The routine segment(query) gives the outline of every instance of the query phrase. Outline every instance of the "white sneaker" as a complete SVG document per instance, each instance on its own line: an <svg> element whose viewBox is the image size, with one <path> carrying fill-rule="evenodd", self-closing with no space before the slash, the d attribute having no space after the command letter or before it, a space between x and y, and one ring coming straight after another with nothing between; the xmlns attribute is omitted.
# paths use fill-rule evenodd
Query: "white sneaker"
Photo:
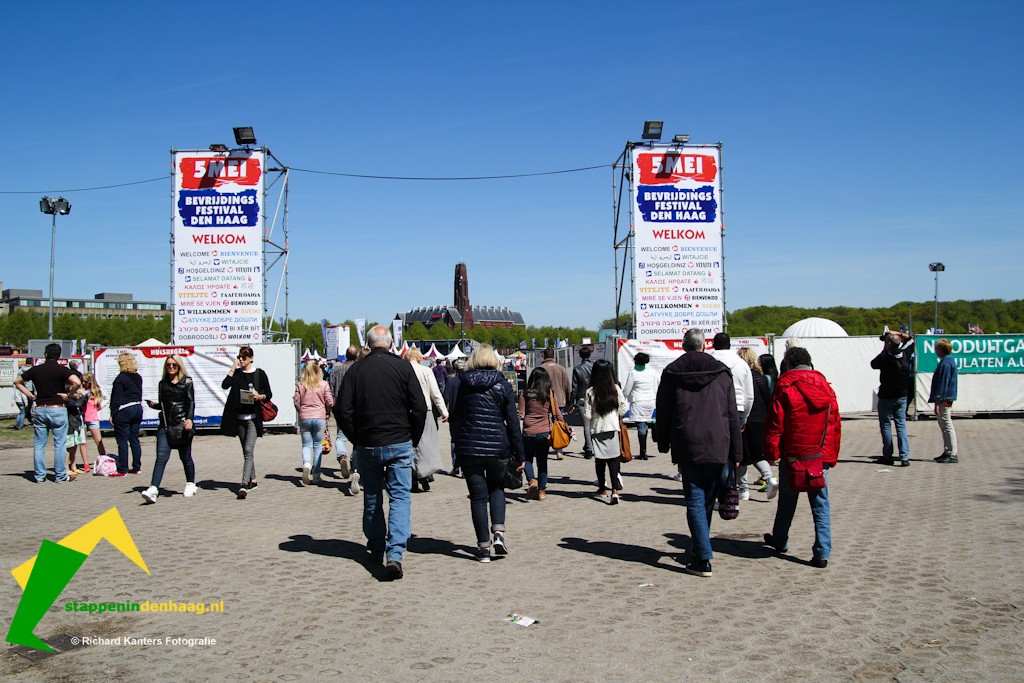
<svg viewBox="0 0 1024 683"><path fill-rule="evenodd" d="M184 497L192 497L196 494L197 490L196 484L192 482L188 482L185 486L183 494Z"/></svg>
<svg viewBox="0 0 1024 683"><path fill-rule="evenodd" d="M310 480L311 466L308 462L303 464L302 479L302 483L305 485L310 485Z"/></svg>
<svg viewBox="0 0 1024 683"><path fill-rule="evenodd" d="M356 494L360 493L360 489L359 484L360 474L357 472L353 472L350 485L350 491L352 494Z"/></svg>
<svg viewBox="0 0 1024 683"><path fill-rule="evenodd" d="M158 496L158 488L154 486L151 486L141 493L144 499L150 503L156 503Z"/></svg>
<svg viewBox="0 0 1024 683"><path fill-rule="evenodd" d="M740 491L739 498L741 501L745 501L750 500L750 496L749 489L747 490Z"/></svg>
<svg viewBox="0 0 1024 683"><path fill-rule="evenodd" d="M677 473L672 477L673 480L678 481L682 481L682 477L681 474Z"/></svg>
<svg viewBox="0 0 1024 683"><path fill-rule="evenodd" d="M779 480L775 477L770 477L767 482L767 486L766 490L768 499L771 500L777 495L779 486Z"/></svg>

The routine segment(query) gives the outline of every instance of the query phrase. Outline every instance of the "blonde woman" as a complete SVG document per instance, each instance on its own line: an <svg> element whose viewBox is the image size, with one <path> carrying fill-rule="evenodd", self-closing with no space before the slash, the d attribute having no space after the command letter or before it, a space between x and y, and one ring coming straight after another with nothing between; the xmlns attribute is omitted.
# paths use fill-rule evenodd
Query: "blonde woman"
<svg viewBox="0 0 1024 683"><path fill-rule="evenodd" d="M736 351L740 358L746 362L751 369L753 388L753 401L743 429L743 459L737 473L737 483L741 500L749 500L749 487L747 473L748 466L753 465L759 470L762 479L766 484L767 499L772 499L777 495L779 484L764 456L764 437L768 406L771 398L768 381L764 374L758 357L751 348L744 347Z"/></svg>
<svg viewBox="0 0 1024 683"><path fill-rule="evenodd" d="M119 373L113 383L110 405L111 422L115 431L115 437L118 447L117 472L110 476L125 476L129 473L136 474L141 472L142 449L139 439L139 431L143 416L142 399L143 380L139 374L136 359L130 353L121 353L118 357ZM130 469L128 460L129 446L132 454L132 465Z"/></svg>
<svg viewBox="0 0 1024 683"><path fill-rule="evenodd" d="M464 473L469 493L472 519L477 539L476 560L490 563L492 546L496 555L505 555L509 552L506 540L506 502L504 490L505 475L509 467L523 471L525 464L525 452L513 389L500 371L500 359L489 344L481 344L471 354L468 370L461 375L453 410L452 435L456 456Z"/></svg>
<svg viewBox="0 0 1024 683"><path fill-rule="evenodd" d="M424 430L418 445L414 449L414 464L412 492L429 491L432 475L442 469L442 463L438 445L437 415L445 422L448 420L448 411L435 376L430 369L420 364L423 359L421 351L414 347L405 353L405 359L411 363L420 385L428 411L425 419ZM434 407L432 412L431 403Z"/></svg>
<svg viewBox="0 0 1024 683"><path fill-rule="evenodd" d="M175 354L165 360L162 378L158 386L158 401L147 401L149 407L160 412L159 423L156 439L156 460L149 488L142 492L143 498L150 503L155 503L159 494L159 488L172 448L176 449L183 466L186 480L183 495L191 498L197 491L194 465L191 455L191 444L194 433L193 424L195 405L194 384L188 376L181 357Z"/></svg>
<svg viewBox="0 0 1024 683"><path fill-rule="evenodd" d="M85 427L96 444L99 455L107 455L102 439L99 422L99 411L102 407L105 400L103 393L93 373L84 373L82 380L83 386L88 395L84 413ZM89 472L88 459L85 463L85 471ZM82 454L85 455L84 444Z"/></svg>
<svg viewBox="0 0 1024 683"><path fill-rule="evenodd" d="M334 398L327 382L323 380L321 371L316 360L308 360L304 365L293 396L293 402L297 410L301 438L302 474L303 485L309 485L312 477L312 483L317 484L321 483L321 467L322 447L327 416L334 403Z"/></svg>

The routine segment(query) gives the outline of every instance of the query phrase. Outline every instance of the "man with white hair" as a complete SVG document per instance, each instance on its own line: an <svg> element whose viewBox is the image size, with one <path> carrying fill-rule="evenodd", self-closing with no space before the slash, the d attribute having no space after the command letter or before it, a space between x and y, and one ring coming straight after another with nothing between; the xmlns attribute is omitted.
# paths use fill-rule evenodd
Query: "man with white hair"
<svg viewBox="0 0 1024 683"><path fill-rule="evenodd" d="M394 580L403 578L402 558L411 534L410 513L414 446L418 444L423 431L427 409L417 377L409 363L389 351L393 343L390 331L385 326L376 326L367 333L367 342L371 350L366 357L353 365L342 381L340 395L339 425L349 441L357 444L354 455L361 478L364 498L363 530L366 537L370 565L386 562L387 579ZM382 495L385 488L389 499L389 513L385 524Z"/></svg>

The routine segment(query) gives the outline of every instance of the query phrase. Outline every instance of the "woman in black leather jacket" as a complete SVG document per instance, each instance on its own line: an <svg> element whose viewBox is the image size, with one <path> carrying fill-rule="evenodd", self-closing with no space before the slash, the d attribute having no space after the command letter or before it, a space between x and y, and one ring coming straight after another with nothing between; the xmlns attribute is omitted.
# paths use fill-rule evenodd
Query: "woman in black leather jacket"
<svg viewBox="0 0 1024 683"><path fill-rule="evenodd" d="M180 355L172 355L166 359L161 380L158 387L158 401L146 401L150 408L160 411L160 421L157 433L156 448L156 459L150 487L141 493L143 498L150 503L155 503L159 494L159 487L172 448L176 449L184 467L186 482L183 496L192 497L196 492L194 465L191 454L195 405L194 386L185 369Z"/></svg>

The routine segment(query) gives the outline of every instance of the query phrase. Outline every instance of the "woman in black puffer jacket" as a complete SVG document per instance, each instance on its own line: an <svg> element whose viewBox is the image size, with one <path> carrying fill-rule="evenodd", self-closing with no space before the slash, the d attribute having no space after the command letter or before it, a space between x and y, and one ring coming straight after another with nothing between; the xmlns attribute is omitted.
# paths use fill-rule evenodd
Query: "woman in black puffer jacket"
<svg viewBox="0 0 1024 683"><path fill-rule="evenodd" d="M500 362L491 345L482 344L470 356L469 369L461 375L451 422L455 454L465 476L470 495L471 511L478 544L477 558L482 562L490 562L492 544L497 555L508 554L505 539L505 499L503 485L507 467L516 467L521 471L524 466L524 449L513 388L500 372ZM488 529L488 508L491 525Z"/></svg>
<svg viewBox="0 0 1024 683"><path fill-rule="evenodd" d="M186 481L183 496L192 497L196 492L194 465L191 454L191 445L193 434L193 421L195 407L194 386L185 369L180 355L172 355L166 359L161 380L158 386L158 401L147 400L149 407L160 412L160 418L156 441L156 460L149 488L142 492L143 498L150 503L155 503L159 494L159 488L172 447L177 450L184 469Z"/></svg>

